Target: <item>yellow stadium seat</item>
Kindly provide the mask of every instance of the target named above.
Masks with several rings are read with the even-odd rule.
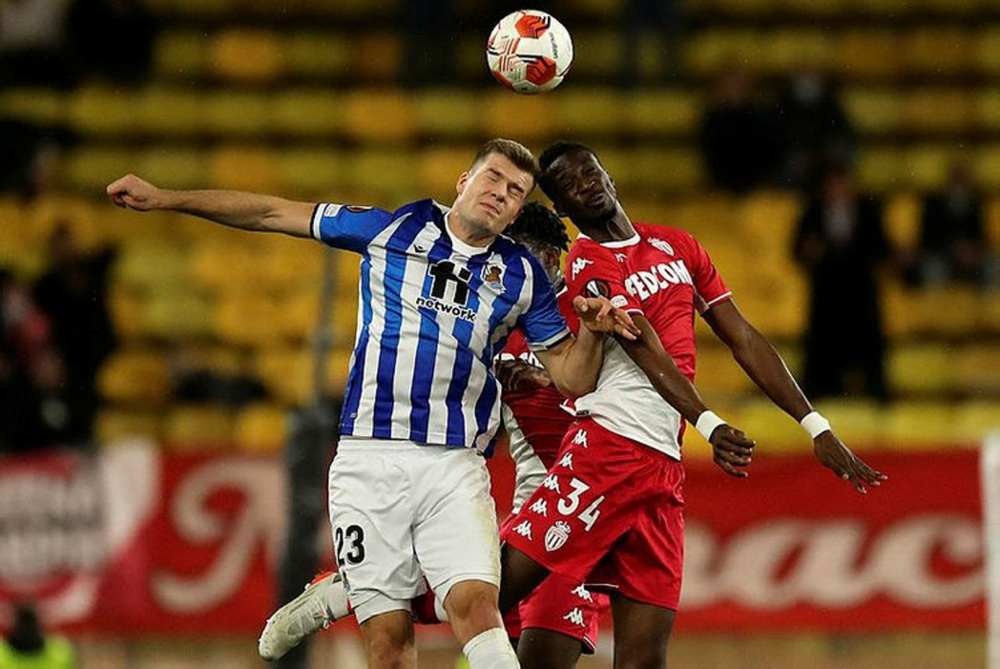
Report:
[[[833,425],[839,438],[849,445],[853,449],[869,449],[879,445],[879,428],[881,420],[882,409],[876,403],[860,398],[852,398],[845,400],[835,400],[825,399],[818,403],[818,409]]]
[[[403,61],[403,47],[400,32],[369,32],[351,36],[349,40],[349,70],[352,75],[366,81],[391,81],[397,78]]]
[[[450,204],[455,194],[455,188],[458,177],[471,166],[472,160],[475,154],[472,147],[453,148],[433,147],[419,153],[417,167],[418,188],[443,203]]]
[[[615,91],[605,88],[595,88],[591,89],[574,89],[558,96],[556,110],[560,123],[576,132],[587,135],[614,135],[624,129],[624,115],[629,103],[622,99]]]
[[[885,442],[898,450],[912,450],[932,448],[939,448],[944,444],[953,444],[955,439],[952,428],[957,411],[954,405],[944,402],[914,401],[916,402],[895,402],[884,412],[879,429]]]
[[[144,322],[144,334],[167,339],[191,339],[211,336],[213,329],[213,303],[200,292],[182,289],[153,294],[147,301]]]
[[[269,124],[270,103],[265,94],[258,92],[240,92],[224,91],[209,95],[204,105],[205,123],[208,132],[216,136],[236,135],[243,136],[256,136],[261,134]]]
[[[436,139],[448,137],[473,137],[480,133],[482,96],[473,92],[451,89],[441,89],[418,93],[415,100],[417,130],[419,134]]]
[[[981,186],[985,188],[992,189],[1000,188],[1000,144],[989,144],[981,146],[975,155],[975,167],[976,177]]]
[[[254,372],[262,379],[277,402],[287,406],[304,404],[311,396],[312,367],[309,351],[301,347],[278,346],[260,350],[253,363]]]
[[[183,281],[186,260],[183,249],[173,245],[153,243],[136,243],[128,246],[123,250],[115,268],[115,279],[121,287],[141,289],[147,293],[158,290],[174,288]]]
[[[359,46],[352,43],[349,36],[326,32],[301,32],[297,31],[285,37],[282,45],[286,70],[289,75],[298,78],[310,78],[328,80],[339,80],[352,73],[351,65],[352,51]],[[337,3],[325,3],[332,6]]]
[[[133,171],[161,187],[178,189],[191,188],[205,188],[208,184],[209,172],[207,168],[205,154],[197,149],[161,145],[150,148],[138,155],[130,170]]]
[[[974,330],[978,319],[979,297],[974,289],[956,286],[949,286],[940,288],[930,288],[913,293],[911,305],[915,312],[917,320],[915,326],[918,331],[933,335],[946,336],[966,335]]]
[[[688,148],[666,149],[640,149],[630,152],[629,161],[632,174],[632,182],[638,187],[657,193],[668,191],[688,191],[704,183],[704,171],[700,156],[696,150]]]
[[[919,0],[918,6],[927,13],[933,13],[942,15],[951,19],[957,16],[970,16],[982,10],[984,6],[989,4],[989,0]]]
[[[58,91],[44,88],[15,88],[0,91],[0,112],[7,116],[50,126],[59,126],[66,120],[68,103],[68,96]]]
[[[621,116],[619,122],[625,129],[639,137],[645,137],[653,135],[689,135],[694,132],[699,122],[702,104],[697,94],[686,90],[672,89],[662,90],[642,90],[631,93],[619,110]]]
[[[892,242],[903,248],[913,248],[919,243],[921,204],[917,196],[911,193],[898,193],[889,198],[885,205],[884,217],[886,233]]]
[[[684,59],[686,69],[693,74],[700,76],[711,76],[734,67],[740,67],[751,71],[759,68],[760,64],[758,57],[760,51],[757,33],[748,29],[732,30],[710,29],[694,35],[686,40]]]
[[[170,387],[170,380],[165,360],[159,352],[143,348],[129,348],[115,353],[103,366],[99,374],[98,385],[102,395],[106,400],[122,404],[154,406],[163,404],[168,398]]]
[[[911,0],[844,0],[845,11],[874,16],[892,18],[904,16],[910,12],[914,4]]]
[[[954,422],[952,427],[955,440],[967,441],[971,443],[980,443],[987,435],[995,433],[1000,427],[1000,401],[995,400],[978,400],[961,403],[956,406]]]
[[[280,38],[273,31],[247,28],[234,28],[217,31],[209,46],[208,60],[211,73],[223,80],[246,82],[267,82],[273,80],[282,73],[284,64]]]
[[[348,186],[382,194],[380,202],[402,202],[412,198],[412,194],[416,189],[417,177],[416,159],[412,153],[395,150],[363,150],[353,154],[349,163],[347,176]]]
[[[68,100],[68,119],[74,128],[84,134],[96,134],[118,136],[130,134],[137,129],[137,107],[134,93],[102,84],[84,86],[76,90]]]
[[[270,345],[280,340],[282,335],[280,323],[283,316],[283,306],[274,300],[258,295],[229,294],[220,297],[215,308],[215,331],[221,339],[237,345],[258,346]]]
[[[343,125],[343,95],[322,89],[284,89],[271,97],[269,101],[269,126],[272,131],[296,137],[333,136],[341,133]]]
[[[973,61],[973,41],[971,35],[964,28],[921,27],[908,32],[904,38],[903,55],[906,68],[911,72],[936,76],[942,76],[964,74],[972,69]]]
[[[285,407],[263,404],[251,406],[239,412],[235,421],[235,443],[239,449],[249,452],[272,453],[282,449],[288,434],[288,411]]]
[[[862,131],[869,134],[877,134],[897,132],[902,124],[903,115],[902,102],[899,95],[894,89],[884,88],[869,88],[850,88],[845,91],[843,100],[852,121]]]
[[[893,390],[903,393],[921,393],[940,394],[950,392],[954,384],[953,373],[954,357],[943,344],[912,344],[894,347],[889,353],[887,361],[889,384]]]
[[[150,87],[143,92],[136,101],[138,108],[136,114],[141,130],[158,137],[163,135],[181,137],[198,135],[205,130],[205,97],[201,94],[177,88]]]
[[[172,408],[166,416],[164,424],[163,437],[169,449],[176,451],[227,450],[232,446],[234,434],[234,417],[231,411],[213,406],[191,405],[183,405]]]
[[[99,411],[95,421],[95,434],[99,443],[105,445],[115,441],[134,438],[159,439],[161,430],[162,417],[159,412],[128,410],[113,408],[104,408]]]
[[[118,147],[90,146],[83,145],[69,151],[65,157],[59,173],[61,185],[77,191],[103,194],[105,187],[119,177],[135,169],[135,162],[133,154],[130,150]]]
[[[1000,333],[1000,295],[997,295],[995,291],[991,291],[982,296],[980,302],[980,311],[978,321],[978,328],[983,331],[994,334]]]
[[[320,201],[341,199],[340,194],[347,181],[348,161],[344,154],[333,150],[305,148],[282,150],[277,157],[277,185],[281,193],[297,194]]]
[[[975,113],[977,122],[980,127],[990,132],[996,132],[1000,127],[1000,89],[996,88],[988,88],[980,90],[975,100]]]
[[[349,136],[362,140],[390,143],[409,139],[414,135],[416,127],[416,116],[412,109],[412,98],[402,93],[391,91],[378,91],[368,90],[350,94],[344,101],[344,113],[345,133]]]
[[[954,88],[946,89],[925,89],[915,90],[905,97],[903,114],[907,127],[916,133],[942,133],[957,134],[967,130],[975,124],[976,110],[973,97],[966,90]]]
[[[205,32],[196,30],[166,30],[155,41],[153,61],[153,67],[156,77],[164,79],[198,80],[206,73],[208,61],[209,40]]]
[[[622,36],[618,31],[608,30],[588,30],[584,29],[573,31],[574,52],[573,70],[575,74],[592,78],[607,78],[616,76],[620,72],[623,49]]]
[[[965,346],[953,356],[956,370],[957,381],[963,391],[976,394],[996,394],[1000,389],[1000,374],[997,373],[1000,368],[1000,345],[979,344]]]
[[[722,345],[699,347],[698,352],[696,371],[696,386],[710,404],[717,398],[723,398],[743,395],[751,391],[754,385],[734,360],[729,350]]]
[[[947,145],[924,145],[914,147],[906,151],[904,155],[905,174],[908,183],[919,188],[928,190],[940,188],[945,182],[949,167],[954,161],[954,152],[952,147]]]
[[[339,347],[333,350],[328,357],[326,372],[327,392],[334,396],[342,396],[345,390],[349,371],[349,363],[352,352],[350,344]]]
[[[741,404],[740,423],[736,426],[758,443],[754,458],[767,458],[783,452],[799,453],[808,452],[809,446],[808,435],[804,434],[800,426],[766,398],[756,397]],[[697,435],[696,430],[689,430],[686,435]],[[699,434],[696,438],[701,439]]]
[[[812,17],[818,20],[827,17],[835,17],[844,12],[850,0],[824,0],[820,2],[809,0],[780,0],[775,3],[778,12]]]
[[[484,127],[487,135],[516,137],[521,141],[527,142],[548,140],[559,128],[555,114],[556,101],[554,96],[546,95],[529,96],[513,95],[506,91],[498,90],[487,95],[484,100]]]
[[[778,29],[761,37],[767,47],[760,51],[758,56],[761,61],[761,68],[764,72],[778,74],[788,74],[800,69],[803,63],[808,63],[813,67],[825,69],[833,62],[835,55],[835,43],[828,31],[808,28]],[[819,7],[831,4],[826,2],[813,2],[809,0],[802,0],[802,4]]]
[[[896,75],[900,68],[901,55],[899,42],[896,33],[885,30],[853,29],[841,33],[836,52],[839,57],[837,65],[843,78],[864,79],[886,78]]]
[[[997,53],[1000,53],[1000,28],[992,27],[982,30],[974,39],[974,53],[973,57],[976,65],[980,72],[987,75],[995,75],[1000,74],[1000,61],[997,57]]]
[[[278,161],[273,151],[263,146],[230,145],[221,147],[211,152],[208,159],[209,179],[214,188],[241,190],[257,192],[274,192],[277,184],[277,167]]]
[[[904,171],[906,165],[903,157],[896,146],[868,146],[862,152],[858,160],[857,173],[859,181],[864,189],[880,192],[905,186],[909,181]]]

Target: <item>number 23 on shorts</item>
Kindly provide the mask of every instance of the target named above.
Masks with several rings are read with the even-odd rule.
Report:
[[[357,525],[350,525],[345,528],[339,526],[335,528],[334,533],[336,556],[338,565],[342,567],[346,564],[357,565],[364,561],[366,554],[364,543],[365,536],[363,528]]]

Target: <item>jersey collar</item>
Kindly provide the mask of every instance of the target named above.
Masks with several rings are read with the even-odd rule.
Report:
[[[641,241],[641,236],[637,233],[633,236],[623,240],[617,240],[605,242],[594,242],[608,248],[622,248],[635,245]],[[593,239],[581,232],[578,236],[578,238],[586,239],[591,241],[595,241]]]
[[[471,257],[483,254],[489,252],[492,247],[492,242],[489,246],[483,247],[470,245],[455,236],[450,229],[448,218],[451,208],[434,201],[433,204],[442,214],[441,226],[448,238],[454,250],[459,254]]]

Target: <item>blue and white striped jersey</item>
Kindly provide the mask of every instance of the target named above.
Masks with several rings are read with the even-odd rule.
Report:
[[[450,209],[430,200],[421,200],[390,212],[374,208],[318,204],[310,224],[313,237],[331,246],[361,254],[357,332],[341,417],[341,434],[367,438],[406,439],[421,443],[475,448],[481,452],[490,451],[499,422],[500,388],[491,368],[494,355],[502,349],[511,330],[519,327],[534,350],[549,348],[570,335],[545,272],[528,250],[505,236],[498,237],[489,247],[472,247],[448,233],[444,217]]]

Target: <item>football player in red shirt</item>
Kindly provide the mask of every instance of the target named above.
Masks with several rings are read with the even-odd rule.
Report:
[[[683,468],[680,462],[680,446],[686,419],[712,444],[714,460],[727,474],[743,477],[755,443],[707,409],[693,386],[695,362],[694,317],[699,312],[758,386],[810,434],[817,459],[861,492],[887,479],[855,456],[833,433],[828,422],[816,413],[769,342],[742,317],[707,253],[690,234],[674,228],[633,223],[619,202],[614,184],[593,151],[579,143],[559,142],[542,153],[540,185],[561,214],[568,216],[582,232],[565,262],[569,295],[602,295],[629,312],[642,335],[636,342],[608,337],[597,387],[592,393],[575,399],[577,421],[566,435],[557,462],[507,527],[502,560],[501,611],[510,610],[551,573],[611,592],[616,667],[665,667],[666,650],[680,594],[683,548]]]

